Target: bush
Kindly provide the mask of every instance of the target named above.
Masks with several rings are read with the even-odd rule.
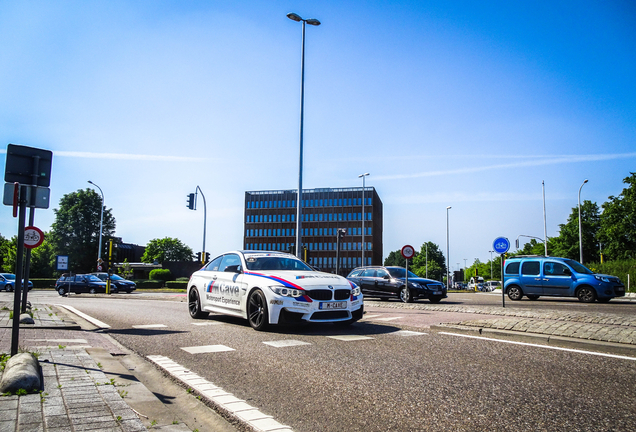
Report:
[[[168,269],[155,269],[151,271],[150,270],[149,277],[151,280],[158,280],[165,281],[172,280],[172,276],[170,270]]]
[[[162,288],[164,283],[163,281],[153,280],[142,280],[136,282],[137,288],[140,289],[147,288],[145,289],[152,288]]]
[[[39,278],[37,279],[30,279],[30,280],[33,284],[33,288],[54,288],[56,283],[57,279],[51,278]]]
[[[165,287],[168,288],[183,289],[187,289],[187,287],[188,281],[168,281],[170,282],[166,282]]]
[[[630,289],[633,293],[636,285],[636,260],[632,259],[633,260],[625,260],[607,261],[603,263],[590,263],[585,265],[591,270],[600,273],[619,277],[625,286],[627,291],[627,276],[629,273]]]

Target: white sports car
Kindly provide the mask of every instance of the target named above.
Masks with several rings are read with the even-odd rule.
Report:
[[[270,324],[276,324],[286,322],[330,322],[347,325],[361,319],[363,315],[363,297],[359,287],[342,276],[316,271],[291,254],[276,252],[250,251],[232,251],[216,257],[200,270],[192,274],[187,289],[189,314],[195,319],[207,317],[209,312],[220,313],[245,318],[255,330],[263,330]]]

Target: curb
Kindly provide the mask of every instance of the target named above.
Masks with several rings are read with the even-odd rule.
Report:
[[[510,340],[521,342],[539,344],[565,348],[593,351],[630,356],[636,356],[636,346],[611,342],[597,341],[533,333],[525,333],[505,330],[458,325],[448,324],[432,325],[430,331],[444,331],[454,333],[478,336],[495,339]]]

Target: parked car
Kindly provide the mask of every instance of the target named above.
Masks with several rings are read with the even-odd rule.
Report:
[[[501,289],[501,282],[499,281],[492,280],[490,281],[485,282],[484,287],[484,291],[487,292],[491,292],[497,289]]]
[[[117,288],[117,292],[123,292],[130,293],[136,289],[136,285],[135,282],[125,279],[118,275],[114,274],[110,276],[111,284],[111,288],[114,284]],[[97,276],[101,280],[105,282],[108,280],[108,273],[104,272],[95,272],[90,274]]]
[[[56,283],[55,288],[58,292],[59,295],[64,295],[70,293],[89,293],[93,294],[98,293],[106,293],[106,282],[100,280],[97,276],[89,274],[77,274],[75,275],[62,275]],[[111,286],[111,292],[115,292],[117,291],[116,287]]]
[[[363,299],[359,287],[339,275],[317,272],[292,254],[270,251],[231,251],[214,258],[200,270],[193,273],[187,287],[188,310],[192,318],[198,319],[206,317],[209,312],[220,313],[247,319],[252,328],[256,330],[264,330],[270,325],[285,322],[326,322],[347,325],[363,318]]]
[[[406,276],[406,269],[401,267],[368,266],[370,267],[359,267],[350,272],[347,279],[358,285],[365,296],[378,297],[382,299],[397,298],[406,303],[411,302],[417,299],[427,299],[433,303],[437,303],[447,296],[447,290],[443,283],[433,280],[420,277],[409,271],[408,274],[408,288],[405,284]]]
[[[506,260],[504,273],[505,277],[504,286],[505,291],[511,300],[521,300],[524,295],[531,300],[535,300],[542,296],[558,296],[577,297],[581,302],[590,303],[596,300],[600,302],[609,302],[612,298],[625,296],[625,288],[618,277],[594,273],[579,262],[567,258],[538,256],[518,256]]]
[[[0,290],[2,290],[10,292],[14,290],[15,282],[16,278],[15,274],[5,273],[0,273]],[[33,287],[33,284],[30,280],[28,283],[28,288],[30,291]],[[22,282],[24,285],[24,280]]]

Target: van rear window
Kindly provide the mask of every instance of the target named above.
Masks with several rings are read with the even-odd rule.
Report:
[[[513,262],[506,265],[505,272],[507,274],[518,274],[519,272],[519,268],[520,262]]]

